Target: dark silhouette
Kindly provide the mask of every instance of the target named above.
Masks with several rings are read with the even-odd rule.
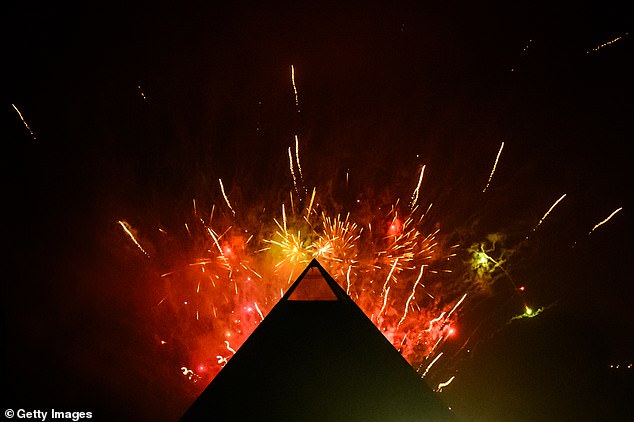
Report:
[[[414,370],[317,261],[313,260],[259,326],[182,417],[182,421],[215,421],[234,420],[273,421],[438,421],[453,420],[452,414]]]

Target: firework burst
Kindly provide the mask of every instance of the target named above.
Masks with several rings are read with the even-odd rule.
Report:
[[[511,298],[515,303],[513,314],[504,316],[505,321],[536,317],[544,308],[533,310],[523,298],[524,286],[516,285],[509,267],[515,249],[503,246],[505,235],[497,233],[475,241],[467,236],[454,241],[456,235],[443,232],[439,221],[430,221],[429,212],[432,206],[421,194],[426,165],[411,171],[414,188],[406,205],[396,197],[386,206],[373,206],[369,200],[349,208],[325,205],[347,201],[330,195],[322,196],[317,186],[309,190],[306,185],[311,180],[301,167],[299,137],[294,135],[294,145],[287,148],[289,173],[292,184],[285,201],[255,209],[230,199],[232,191],[219,178],[216,204],[203,212],[193,200],[193,212],[181,228],[169,231],[159,228],[160,236],[170,239],[179,238],[180,242],[163,242],[164,248],[151,245],[158,254],[150,256],[128,222],[118,221],[124,233],[146,257],[170,267],[161,272],[162,294],[156,306],[157,342],[172,350],[173,363],[189,383],[204,385],[214,377],[282,296],[292,282],[312,259],[318,259],[385,336],[419,373],[438,385],[438,390],[447,387],[456,377],[448,361],[454,361],[472,340],[478,328],[463,331],[459,326],[461,317],[471,305],[495,294],[494,285],[503,280],[510,285]],[[491,186],[505,143],[501,143],[482,194]],[[563,194],[529,232],[536,232],[565,195]],[[295,68],[291,67],[293,91],[299,113]],[[350,172],[346,169],[345,195],[353,195],[349,184]]]
[[[296,189],[300,197],[289,194],[288,202],[276,207],[281,214],[271,216],[259,227],[249,227],[237,217],[247,213],[232,205],[220,180],[220,207],[212,206],[205,218],[194,200],[191,220],[184,224],[178,233],[158,232],[165,237],[181,237],[187,246],[184,254],[167,248],[157,255],[158,260],[170,255],[171,269],[162,273],[163,295],[156,307],[160,330],[157,336],[162,346],[174,348],[178,368],[186,380],[195,384],[205,384],[221,369],[260,322],[310,260],[317,258],[374,323],[421,375],[427,377],[443,358],[442,346],[455,337],[462,308],[467,305],[471,297],[485,291],[482,287],[498,274],[506,258],[492,258],[494,246],[471,246],[472,270],[476,277],[461,277],[454,273],[455,260],[461,245],[443,246],[441,229],[427,223],[426,216],[431,205],[424,209],[417,202],[424,165],[409,206],[403,208],[397,198],[385,213],[377,210],[368,214],[366,208],[352,209],[343,214],[331,212],[323,206],[318,190]],[[145,251],[128,223],[118,222],[139,251]]]

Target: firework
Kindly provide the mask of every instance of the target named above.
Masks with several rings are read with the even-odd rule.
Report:
[[[543,223],[553,210],[566,196],[566,194],[563,194],[560,198],[555,201],[542,217],[538,222],[536,226],[532,229],[532,232],[535,232]],[[529,236],[527,235],[526,240]]]
[[[120,220],[117,223],[119,224],[125,233],[132,241],[141,252],[148,258],[150,258],[150,255],[148,253],[141,245],[133,232],[134,230],[126,221]]]
[[[181,239],[177,242],[168,242],[165,250],[152,243],[152,258],[139,241],[135,231],[123,219],[118,222],[135,246],[148,258],[167,261],[168,268],[161,272],[161,296],[156,305],[157,339],[161,346],[172,349],[176,367],[188,382],[210,381],[224,366],[282,296],[291,283],[312,259],[318,259],[368,317],[420,375],[437,382],[439,392],[456,378],[443,372],[467,345],[478,341],[475,329],[459,326],[461,318],[471,305],[495,294],[494,283],[503,279],[512,286],[512,298],[522,314],[505,316],[499,327],[518,319],[531,318],[541,314],[545,308],[532,309],[520,296],[526,288],[515,283],[509,266],[515,248],[503,248],[504,233],[489,234],[485,240],[449,240],[451,233],[442,232],[440,222],[427,220],[432,204],[420,195],[427,165],[411,170],[413,182],[406,206],[396,197],[386,206],[372,206],[371,200],[348,209],[324,204],[338,203],[337,198],[323,195],[315,184],[310,193],[306,185],[310,182],[301,165],[299,135],[294,135],[294,144],[287,148],[289,176],[292,183],[285,201],[255,209],[233,207],[222,179],[218,179],[218,201],[207,210],[202,210],[194,198],[191,217],[177,230],[158,229],[162,239]],[[502,141],[482,193],[490,187],[505,145]],[[564,198],[565,193],[551,205],[530,232],[536,232]],[[294,65],[290,68],[296,111],[300,112]],[[351,175],[348,167],[345,173],[346,195],[354,195],[349,182]],[[620,208],[592,228],[591,233],[619,212]],[[179,244],[179,251],[170,250],[170,244]],[[462,336],[459,344],[452,344],[454,339]]]
[[[413,208],[415,207],[418,200],[420,187],[423,179],[425,169],[426,165],[423,165],[421,169],[417,185],[413,192],[411,200],[411,203],[410,207]]]
[[[617,42],[623,39],[629,35],[629,33],[624,33],[624,34],[613,39],[598,45],[589,50],[586,51],[587,54],[591,53],[596,52]]]
[[[504,142],[502,142],[498,152],[492,169],[487,182],[482,192],[485,193],[488,188],[490,184],[494,174],[501,154],[504,146]]]
[[[221,188],[222,195],[228,207],[234,215],[235,217],[235,211],[231,205],[227,196],[225,192],[224,185],[222,181],[222,179],[219,179],[220,188]]]
[[[144,91],[141,85],[137,85],[137,87],[139,94],[144,101],[146,101],[148,100],[147,96]]]
[[[499,232],[466,247],[447,240],[439,225],[427,220],[432,205],[422,203],[420,192],[426,166],[422,165],[415,175],[413,189],[405,207],[397,197],[387,208],[360,207],[334,212],[326,206],[333,198],[323,198],[315,186],[308,195],[299,157],[299,140],[296,135],[294,147],[288,147],[289,171],[293,183],[284,203],[264,208],[257,219],[243,220],[252,210],[237,210],[229,200],[223,181],[219,179],[219,207],[213,204],[207,212],[192,199],[192,216],[177,231],[158,229],[162,237],[184,239],[186,253],[157,248],[156,259],[177,256],[162,273],[162,294],[156,306],[158,340],[163,347],[172,349],[183,379],[193,385],[206,385],[224,366],[282,296],[292,282],[312,259],[318,259],[383,334],[422,377],[429,378],[439,392],[453,382],[455,374],[446,374],[464,350],[470,351],[479,339],[468,325],[457,332],[462,316],[470,306],[495,293],[494,284],[503,278],[512,286],[513,298],[523,313],[509,316],[498,325],[498,332],[514,320],[532,318],[541,314],[545,308],[531,309],[520,294],[526,289],[514,281],[509,266],[515,249],[502,247],[507,237]],[[150,258],[130,225],[120,219],[119,224],[135,246]],[[533,230],[537,230],[566,195],[562,195],[541,218]],[[502,142],[489,177],[489,185],[504,146]],[[457,256],[468,257],[463,262],[455,260]],[[595,228],[608,221],[619,209]]]
[[[22,114],[16,105],[12,104],[12,106],[17,113],[19,117],[23,124],[30,134],[35,141],[36,137],[34,133],[24,118]]]
[[[596,229],[600,227],[604,224],[611,220],[616,214],[622,210],[622,207],[620,207],[612,212],[610,215],[603,220],[598,223],[589,231],[588,235],[592,234]]]
[[[310,260],[317,258],[411,364],[417,366],[428,363],[421,376],[427,376],[431,369],[429,361],[437,351],[453,335],[460,310],[467,298],[466,292],[456,295],[462,288],[461,283],[447,277],[452,271],[445,266],[455,254],[456,245],[443,249],[438,240],[440,229],[425,230],[425,214],[416,203],[425,167],[422,166],[409,208],[401,211],[398,199],[385,214],[362,215],[363,225],[356,221],[359,210],[332,215],[320,205],[318,189],[313,189],[309,200],[296,202],[304,207],[280,204],[280,215],[271,217],[269,227],[243,228],[220,180],[220,194],[228,212],[220,216],[213,205],[205,220],[196,201],[192,201],[192,219],[184,224],[181,236],[191,243],[190,254],[161,276],[164,283],[163,297],[157,304],[159,319],[176,320],[176,324],[158,324],[168,328],[158,335],[162,346],[179,347],[181,373],[189,381],[209,380],[221,369],[269,311],[293,280]],[[149,257],[128,224],[121,220],[119,224],[136,247]],[[300,167],[297,144],[294,155],[289,147],[291,169]],[[294,189],[299,192],[296,173]],[[161,234],[169,233],[161,228]]]
[[[436,389],[437,392],[442,392],[442,389],[446,387],[452,383],[455,378],[455,376],[450,377],[447,381],[439,383]]]
[[[295,69],[293,65],[291,65],[291,80],[294,94],[296,109],[298,113],[301,111],[299,107],[299,97],[298,92],[295,81]]]

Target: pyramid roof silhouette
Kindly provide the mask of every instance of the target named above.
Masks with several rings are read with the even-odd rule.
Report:
[[[414,370],[338,284],[317,261],[313,260],[251,335],[184,414],[180,421],[274,421],[278,422],[309,421],[333,422],[338,421],[454,421],[451,413]]]

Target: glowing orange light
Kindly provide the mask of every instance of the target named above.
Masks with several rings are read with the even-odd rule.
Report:
[[[402,232],[403,227],[402,223],[398,218],[394,218],[390,223],[388,227],[387,235],[391,237],[397,236],[401,234]]]

